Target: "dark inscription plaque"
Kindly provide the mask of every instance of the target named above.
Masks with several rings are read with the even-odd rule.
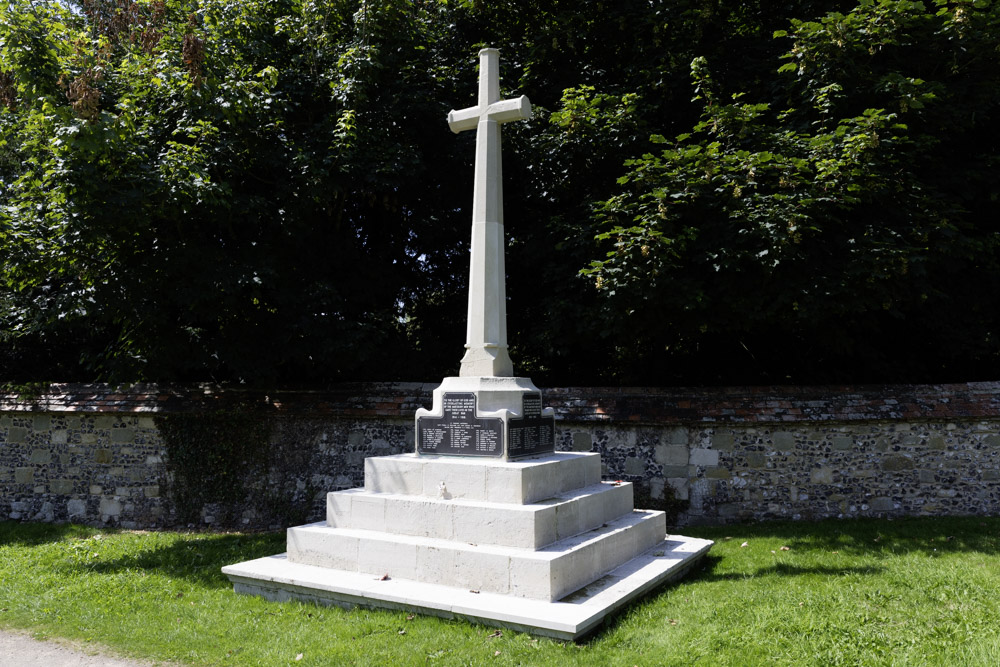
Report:
[[[422,416],[417,419],[417,453],[426,454],[498,457],[502,456],[503,422],[498,418],[476,418],[476,396],[472,393],[444,393],[442,399],[443,417]]]
[[[523,394],[523,417],[509,420],[508,433],[508,458],[512,459],[554,452],[554,417],[548,417],[542,416],[541,394]]]

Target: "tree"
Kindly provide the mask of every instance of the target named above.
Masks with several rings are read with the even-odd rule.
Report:
[[[628,162],[620,191],[599,208],[607,226],[598,238],[610,248],[584,272],[606,297],[607,324],[634,347],[623,350],[623,372],[691,378],[701,369],[724,381],[910,381],[983,377],[997,372],[1000,269],[996,215],[998,150],[996,123],[1000,69],[997,65],[999,3],[894,2],[866,1],[847,14],[829,13],[819,21],[794,21],[774,37],[790,44],[770,101],[747,102],[743,92],[725,96],[704,59],[695,59],[691,71],[704,114],[692,130],[672,140],[653,135],[654,149]]]
[[[638,383],[965,377],[995,371],[995,294],[996,68],[997,2],[810,1],[725,3],[718,0],[473,2],[469,0],[76,0],[11,0],[0,15],[0,379],[206,380],[312,385],[343,379],[429,379],[456,371],[463,341],[473,138],[448,133],[444,114],[474,101],[476,51],[487,43],[503,51],[502,93],[530,95],[537,118],[504,130],[509,335],[516,370],[543,383]]]

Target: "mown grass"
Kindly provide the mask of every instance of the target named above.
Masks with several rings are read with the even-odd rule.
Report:
[[[283,534],[256,535],[117,532],[70,525],[0,523],[0,626],[106,645],[123,654],[150,659],[214,665],[470,664],[511,665],[993,665],[1000,664],[1000,518],[963,518],[768,524],[691,529],[684,532],[718,541],[702,566],[686,578],[633,605],[583,644],[564,643],[493,628],[392,611],[346,610],[295,603],[274,603],[235,594],[219,569],[224,565],[284,550]]]

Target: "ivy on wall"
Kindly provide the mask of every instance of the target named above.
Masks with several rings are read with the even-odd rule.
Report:
[[[299,473],[303,468],[301,458],[291,451],[296,443],[274,438],[274,419],[263,410],[263,403],[240,397],[224,407],[203,411],[165,415],[157,418],[157,425],[163,438],[169,475],[167,487],[180,523],[200,525],[211,514],[213,527],[264,527],[304,519],[314,491],[306,487],[298,500],[276,490],[272,481],[282,481],[295,468]]]

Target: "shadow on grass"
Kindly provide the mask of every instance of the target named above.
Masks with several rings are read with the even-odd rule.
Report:
[[[885,572],[886,568],[875,566],[839,567],[819,566],[803,566],[786,563],[777,563],[759,568],[751,572],[731,572],[719,573],[715,571],[715,567],[723,558],[713,556],[706,556],[703,561],[704,566],[691,573],[684,581],[695,582],[739,581],[753,578],[772,577],[816,576],[835,577],[854,575],[878,575]]]
[[[223,566],[278,553],[285,551],[285,536],[283,532],[258,534],[199,534],[181,535],[169,544],[139,550],[135,553],[91,563],[74,563],[69,567],[90,573],[107,574],[139,570],[172,578],[185,580],[204,588],[222,588],[232,586],[227,577],[220,572]]]
[[[717,527],[694,527],[677,529],[681,532],[718,541],[731,539],[735,540],[774,539],[796,551],[837,551],[846,555],[890,555],[897,556],[909,553],[919,553],[927,555],[941,555],[949,553],[980,553],[990,555],[1000,554],[1000,517],[935,517],[927,518],[826,520],[817,522],[779,522],[733,525]]]
[[[14,521],[0,521],[0,546],[37,546],[61,541],[71,538],[85,538],[105,531],[95,528],[75,524],[25,523]]]

